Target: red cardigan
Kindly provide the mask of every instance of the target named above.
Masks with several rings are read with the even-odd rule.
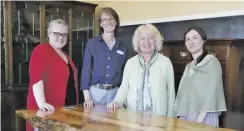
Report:
[[[65,105],[65,101],[67,84],[69,77],[69,68],[67,64],[56,52],[51,46],[50,44],[41,44],[36,47],[35,47],[33,51],[30,59],[29,70],[30,81],[29,82],[29,89],[27,99],[27,109],[38,109],[38,108],[33,92],[33,84],[37,83],[38,81],[43,80],[44,84],[44,91],[46,102],[54,106],[55,107],[61,107]],[[65,53],[69,63],[71,66],[73,70],[75,86],[76,90],[77,102],[76,100],[77,105],[79,103],[79,99],[77,74],[77,70],[74,64],[69,56]]]

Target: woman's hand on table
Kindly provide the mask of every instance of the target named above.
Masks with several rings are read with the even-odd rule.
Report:
[[[38,110],[36,114],[36,116],[43,117],[49,116],[50,115],[54,113],[54,111],[48,111]]]
[[[114,101],[108,104],[107,103],[107,107],[110,109],[114,109],[122,107],[121,106],[118,102]]]
[[[55,111],[55,110],[54,106],[48,103],[44,103],[38,108],[44,111]]]
[[[90,107],[94,106],[94,104],[90,96],[89,90],[83,90],[84,98],[85,98],[85,102],[83,104],[84,107]]]
[[[83,102],[84,107],[90,107],[94,106],[93,101],[90,99],[86,99],[88,100],[85,100],[84,104]]]

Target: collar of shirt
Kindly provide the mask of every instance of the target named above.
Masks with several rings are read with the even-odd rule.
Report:
[[[98,38],[98,41],[104,41],[99,43],[104,44],[102,43],[106,44],[102,36],[100,35],[96,38]],[[119,40],[118,41],[115,37],[115,42],[114,47],[117,48],[118,48],[120,43]]]

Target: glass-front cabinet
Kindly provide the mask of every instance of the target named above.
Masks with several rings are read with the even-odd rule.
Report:
[[[80,73],[83,60],[84,51],[87,40],[94,36],[94,24],[95,22],[94,17],[95,7],[98,5],[81,2],[73,1],[66,2],[62,2],[42,1],[44,2],[36,1],[1,1],[1,59],[1,85],[5,85],[6,88],[19,88],[28,86],[29,78],[29,63],[31,54],[34,48],[39,44],[48,44],[47,29],[49,22],[56,19],[62,19],[66,21],[69,27],[69,35],[67,43],[64,49],[71,57],[76,65]]]
[[[6,28],[5,26],[6,22],[6,17],[5,2],[2,1],[0,2],[1,6],[1,85],[5,85],[6,83],[6,78],[7,76],[5,70],[8,70],[4,68],[6,67],[6,61],[5,56],[6,52],[5,47],[6,49],[6,30],[5,32]]]
[[[32,52],[33,48],[39,44],[40,44],[40,18],[39,14],[40,10],[39,8],[40,4],[38,3],[15,2],[12,2],[12,43],[12,47],[13,51],[11,52],[13,56],[13,84],[28,84],[29,79],[28,70],[30,57]]]

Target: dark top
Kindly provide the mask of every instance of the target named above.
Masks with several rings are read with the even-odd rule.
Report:
[[[115,44],[111,50],[109,48],[106,43],[103,39],[102,36],[96,36],[91,39],[87,42],[85,51],[83,64],[82,69],[81,81],[81,85],[80,89],[83,90],[88,90],[91,85],[99,84],[97,83],[104,84],[109,84],[120,85],[122,80],[123,70],[127,57],[127,49],[126,45],[117,40],[116,40]]]
[[[74,81],[74,77],[72,68],[70,64],[68,64],[69,70],[69,79],[68,79],[66,92],[65,105],[76,105],[76,97],[77,99],[76,95],[76,91]]]

